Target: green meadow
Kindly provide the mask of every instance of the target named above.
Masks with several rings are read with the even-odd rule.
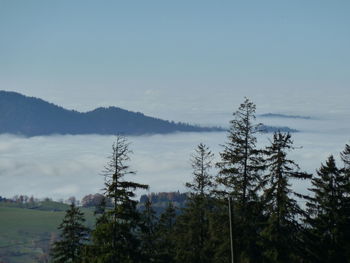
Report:
[[[47,262],[51,243],[58,238],[59,234],[57,228],[61,222],[65,213],[65,209],[69,206],[56,202],[48,201],[42,203],[34,209],[24,208],[16,204],[0,203],[0,263],[28,263]],[[87,220],[86,224],[91,227],[94,222],[93,210],[87,209],[81,209],[85,214]]]

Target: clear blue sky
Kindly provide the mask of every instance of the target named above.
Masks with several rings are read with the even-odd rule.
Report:
[[[244,96],[251,97],[262,111],[274,111],[296,113],[324,113],[349,111],[350,91],[350,1],[303,0],[297,1],[271,0],[241,1],[163,1],[116,1],[62,0],[58,1],[38,0],[0,0],[0,89],[16,91],[48,100],[66,107],[84,111],[99,106],[114,105],[166,118],[195,121],[200,113],[209,114],[233,111]]]

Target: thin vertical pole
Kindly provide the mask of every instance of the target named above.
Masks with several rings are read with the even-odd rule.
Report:
[[[230,232],[230,236],[231,252],[231,263],[234,263],[234,250],[233,233],[232,216],[232,212],[231,197],[228,198],[229,212],[229,220]]]

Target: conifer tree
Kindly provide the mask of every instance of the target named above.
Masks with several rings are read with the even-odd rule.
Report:
[[[112,257],[113,255],[111,249],[111,242],[110,237],[112,230],[112,225],[109,217],[106,211],[106,197],[104,197],[95,209],[94,214],[96,216],[95,229],[92,230],[91,241],[86,247],[85,251],[84,260],[83,262],[86,263],[112,262]]]
[[[206,145],[202,143],[200,143],[195,150],[195,152],[191,158],[191,164],[193,171],[193,182],[186,182],[186,186],[190,191],[190,197],[198,196],[203,199],[211,194],[211,191],[214,185],[213,177],[210,173],[210,169],[212,168],[214,155]]]
[[[256,262],[258,259],[255,254],[260,250],[256,247],[257,235],[256,218],[259,218],[257,206],[259,207],[258,191],[261,185],[261,173],[264,168],[261,152],[256,146],[257,141],[256,135],[259,131],[260,125],[255,123],[255,115],[256,105],[246,98],[244,102],[233,115],[234,119],[230,121],[231,126],[228,132],[227,141],[221,154],[221,161],[216,164],[220,170],[216,181],[224,188],[223,197],[227,198],[230,197],[233,199],[234,213],[233,217],[234,222],[233,229],[235,233],[233,237],[235,262],[245,261],[246,262]]]
[[[140,189],[148,189],[147,185],[137,183],[126,180],[126,176],[136,173],[130,169],[127,163],[130,159],[130,155],[129,144],[124,136],[117,136],[116,141],[112,147],[112,154],[104,172],[105,178],[105,196],[112,200],[112,207],[105,210],[105,212],[93,233],[93,242],[92,247],[96,258],[96,262],[109,262],[113,263],[118,262],[139,262],[141,257],[141,252],[139,248],[140,242],[138,234],[140,230],[141,219],[140,214],[136,209],[137,201],[133,199],[135,196],[135,190]]]
[[[350,170],[350,145],[346,144],[345,147],[345,148],[341,154],[341,158],[344,164],[344,168],[347,170]]]
[[[178,262],[190,262],[197,263],[212,262],[213,250],[211,252],[209,226],[209,217],[211,211],[212,201],[211,192],[214,185],[213,177],[210,173],[214,156],[207,146],[201,143],[196,149],[195,153],[192,157],[193,181],[186,183],[187,188],[190,190],[186,206],[177,220],[176,225],[177,257]]]
[[[312,188],[309,189],[314,195],[308,198],[307,206],[309,216],[306,221],[310,227],[308,243],[312,262],[350,262],[350,255],[349,251],[350,245],[350,185],[347,162],[349,155],[348,145],[345,150],[341,155],[345,165],[344,170],[337,167],[333,156],[329,157],[325,164],[322,164],[320,169],[317,171],[317,175],[312,180]]]
[[[158,217],[157,219],[156,213],[153,209],[151,200],[147,197],[144,209],[141,215],[141,220],[142,220],[140,236],[141,242],[142,262],[158,262],[157,240],[156,232]]]
[[[231,126],[228,132],[227,142],[224,146],[224,151],[220,153],[221,161],[217,163],[218,168],[220,169],[217,181],[225,187],[228,193],[238,201],[243,209],[249,201],[256,199],[256,191],[259,186],[261,180],[259,171],[263,168],[262,164],[261,153],[256,147],[257,140],[255,135],[259,132],[260,124],[255,124],[255,115],[256,105],[246,98],[237,111],[233,114],[234,119],[230,121]]]
[[[287,152],[293,149],[291,135],[278,132],[273,135],[273,140],[270,146],[266,147],[266,161],[267,173],[264,177],[264,182],[267,184],[264,190],[265,213],[268,218],[267,223],[261,234],[263,240],[264,254],[268,262],[296,262],[295,258],[300,247],[300,242],[298,234],[300,231],[300,225],[299,218],[304,213],[292,195],[301,196],[293,191],[290,181],[293,179],[307,179],[312,177],[309,173],[301,172],[299,166],[293,161],[287,158]]]
[[[83,214],[78,207],[76,207],[74,203],[72,203],[66,213],[62,222],[57,229],[61,230],[60,240],[55,242],[51,251],[52,255],[53,262],[62,263],[77,263],[82,262],[82,257],[83,249],[85,244],[88,239],[87,237],[88,233],[88,228],[84,226],[85,219]]]
[[[227,199],[225,199],[220,196],[214,196],[213,201],[213,207],[209,215],[209,222],[210,244],[211,248],[213,252],[212,258],[212,262],[231,262],[231,255],[230,232],[230,225],[228,213]],[[234,239],[238,241],[238,237]],[[235,232],[233,237],[236,237]],[[235,250],[235,255],[238,252]],[[234,249],[237,249],[235,245]],[[237,259],[234,260],[237,262]]]
[[[158,252],[158,257],[157,262],[161,263],[162,262],[166,262],[171,263],[175,262],[176,251],[175,246],[175,233],[176,211],[174,206],[170,201],[166,209],[160,216],[157,227],[156,233],[157,237],[157,241],[156,248]]]
[[[342,211],[343,217],[343,225],[342,223],[343,235],[344,239],[342,240],[344,249],[345,249],[346,253],[347,262],[350,262],[350,145],[346,144],[345,148],[341,154],[341,159],[343,163],[342,174],[344,178],[344,182],[343,205]]]

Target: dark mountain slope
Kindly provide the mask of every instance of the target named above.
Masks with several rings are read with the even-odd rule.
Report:
[[[84,113],[65,109],[61,107],[37,98],[29,97],[14,92],[0,91],[0,133],[7,133],[30,136],[57,134],[123,134],[134,135],[164,133],[169,133],[179,131],[193,132],[210,131],[220,131],[223,130],[219,128],[192,126],[187,124],[171,122],[147,116],[141,113],[128,111],[117,107],[100,108]]]
[[[315,119],[309,116],[292,115],[281,114],[277,113],[265,113],[267,114],[263,114],[259,115],[259,117],[266,118],[276,118],[293,119],[301,119],[310,120]]]

